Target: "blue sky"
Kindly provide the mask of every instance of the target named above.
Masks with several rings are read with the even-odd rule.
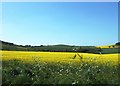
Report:
[[[48,45],[59,44],[80,45],[102,45],[113,44],[117,42],[118,40],[118,6],[117,2],[108,2],[104,3],[96,2],[82,3],[84,2],[68,2],[64,3],[60,2],[50,2],[46,3],[42,2],[18,2],[14,3],[3,3],[2,6],[2,22],[3,20],[2,38],[0,38],[4,41],[12,42],[16,44],[20,44],[24,45],[28,44],[35,45],[42,45],[40,44]]]

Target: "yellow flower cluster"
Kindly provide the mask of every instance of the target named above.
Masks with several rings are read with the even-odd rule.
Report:
[[[111,64],[118,64],[118,55],[120,54],[100,54],[102,55],[98,54],[82,53],[78,53],[80,54],[79,55],[76,53],[59,52],[33,52],[17,51],[0,51],[1,55],[2,53],[2,58],[3,62],[5,60],[11,60],[15,59],[20,60],[26,62],[33,62],[37,61],[37,62],[41,61],[48,62],[66,62],[64,63],[73,62],[71,63],[78,62],[93,62],[102,63],[111,62]],[[73,59],[75,55],[77,56],[75,57],[77,58]],[[81,60],[79,56],[80,55],[82,58]]]

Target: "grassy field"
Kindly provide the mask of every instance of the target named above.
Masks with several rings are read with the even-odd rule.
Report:
[[[12,51],[0,51],[0,53],[2,53],[2,77],[3,78],[2,81],[3,84],[119,84],[118,75],[118,54],[95,54],[83,53],[79,53],[79,55],[83,58],[81,59],[76,53],[57,52],[32,52]],[[76,57],[75,58],[75,53],[76,55]]]

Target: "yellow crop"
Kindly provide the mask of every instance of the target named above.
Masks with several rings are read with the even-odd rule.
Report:
[[[2,60],[3,66],[2,64],[3,83],[18,84],[30,83],[35,84],[74,84],[97,84],[117,84],[119,83],[118,78],[118,66],[119,68],[118,61],[118,55],[120,55],[120,54],[98,54],[82,53],[76,54],[78,53],[57,52],[37,52],[13,51],[0,51],[0,52],[2,56]]]
[[[0,51],[0,52],[2,55],[2,59],[3,61],[7,60],[11,60],[15,59],[30,63],[33,62],[37,61],[37,62],[41,61],[52,62],[67,62],[65,63],[70,62],[82,62],[80,61],[89,62],[95,62],[100,63],[113,62],[110,64],[118,64],[118,55],[120,54],[100,54],[102,55],[98,54],[94,54],[84,53],[79,53],[79,56],[80,54],[83,58],[81,61],[80,57],[75,53],[59,52],[33,52],[17,51]],[[77,55],[75,59],[73,59],[73,58],[75,54]]]
[[[96,46],[96,48],[119,48],[119,46],[115,45],[108,45],[104,46]]]

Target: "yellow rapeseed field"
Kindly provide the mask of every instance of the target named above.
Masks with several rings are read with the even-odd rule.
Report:
[[[79,55],[80,55],[84,58],[81,60],[77,54],[75,53],[59,52],[33,52],[17,51],[0,51],[0,52],[2,55],[2,59],[3,61],[7,60],[11,60],[15,59],[30,63],[32,62],[39,61],[37,62],[42,61],[46,62],[44,61],[51,62],[67,62],[65,63],[70,62],[78,62],[83,61],[87,62],[85,61],[90,62],[94,62],[101,63],[112,62],[112,64],[118,64],[118,55],[120,54],[97,54],[83,53],[79,53]],[[77,55],[75,59],[73,59],[73,58],[75,54]]]
[[[114,48],[112,47],[117,48],[120,46],[114,45],[105,45],[103,46],[96,46],[96,48]]]
[[[2,56],[2,68],[3,79],[2,79],[4,84],[24,84],[28,83],[33,84],[117,84],[119,83],[118,78],[118,66],[119,68],[118,61],[118,55],[120,54],[98,54],[82,53],[76,54],[78,53],[59,52],[37,52],[15,51],[0,51],[0,52]]]

